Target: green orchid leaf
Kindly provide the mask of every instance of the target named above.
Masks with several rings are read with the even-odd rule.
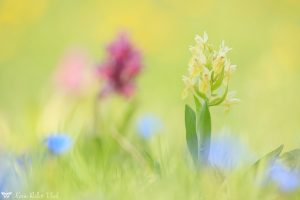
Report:
[[[251,168],[249,172],[255,177],[256,182],[261,183],[264,181],[265,177],[266,170],[269,166],[271,164],[276,161],[279,157],[283,149],[283,145],[281,145],[274,150],[270,152],[255,162],[253,166]]]
[[[196,107],[196,110],[200,110],[202,106],[200,101],[198,97],[194,95],[194,99]]]
[[[277,159],[278,159],[283,149],[283,145],[281,145],[274,150],[270,152],[255,162],[254,167],[254,168],[258,169],[261,166],[265,167],[267,165],[272,162],[273,162]]]
[[[207,102],[204,102],[204,103],[201,109],[199,110],[197,110],[197,116],[196,127],[198,138],[198,148],[199,146],[198,152],[199,150],[198,157],[199,161],[203,160],[206,161],[208,160],[209,150],[210,146],[211,130],[211,118],[209,108]]]
[[[282,145],[281,145],[274,150],[270,152],[257,161],[256,161],[255,165],[257,165],[263,162],[267,162],[266,161],[268,162],[276,160],[280,155],[282,151],[284,146]]]
[[[185,119],[186,137],[187,145],[190,152],[192,156],[194,162],[197,162],[198,152],[198,143],[196,129],[196,116],[194,110],[187,105],[185,107]]]
[[[284,153],[281,157],[281,158],[287,165],[293,169],[297,169],[300,170],[300,149],[294,149],[294,150]]]

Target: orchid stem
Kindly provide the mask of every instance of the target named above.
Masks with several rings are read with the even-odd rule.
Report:
[[[99,100],[98,95],[94,100],[93,105],[94,103],[93,108],[93,116],[94,114],[93,123],[93,134],[97,135],[99,128],[99,117],[100,119],[99,114]]]

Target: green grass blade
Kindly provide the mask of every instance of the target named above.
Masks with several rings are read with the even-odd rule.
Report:
[[[300,149],[294,149],[294,150],[284,153],[281,157],[281,158],[287,165],[293,169],[300,170]]]

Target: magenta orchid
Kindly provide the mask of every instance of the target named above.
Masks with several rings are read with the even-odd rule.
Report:
[[[134,81],[136,77],[140,72],[142,67],[142,60],[140,51],[134,47],[128,37],[125,33],[120,33],[115,40],[110,43],[106,48],[107,56],[103,63],[98,67],[98,74],[101,78],[105,80],[105,85],[100,94],[100,97],[103,97],[112,92],[115,92],[121,95],[126,97],[130,97],[134,94],[136,87]]]

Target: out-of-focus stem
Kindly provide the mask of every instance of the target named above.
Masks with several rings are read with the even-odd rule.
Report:
[[[140,152],[124,137],[115,129],[114,128],[111,132],[111,136],[114,138],[121,147],[122,148],[127,152],[138,162],[140,166],[145,168],[149,168],[149,167],[146,161]]]
[[[129,107],[128,106],[127,110],[121,123],[118,130],[123,134],[126,134],[126,131],[131,121],[134,116],[135,112],[137,108],[137,101],[138,100],[134,99],[128,103],[130,104]]]
[[[99,119],[100,121],[99,117],[100,119],[99,112],[99,99],[97,95],[95,99],[94,97],[93,108],[93,134],[97,135],[96,134],[98,133],[99,127]]]

